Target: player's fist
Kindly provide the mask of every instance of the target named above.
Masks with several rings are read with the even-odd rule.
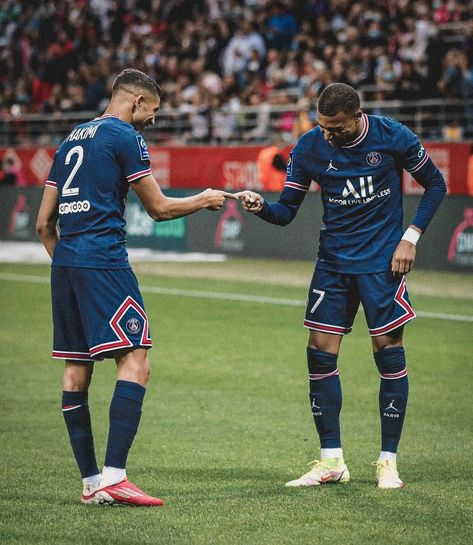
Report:
[[[412,243],[405,240],[401,240],[398,245],[394,253],[392,258],[391,265],[393,275],[398,277],[408,273],[412,270],[413,266],[416,256],[416,246]]]
[[[238,197],[234,194],[219,190],[208,188],[200,194],[203,199],[204,205],[203,207],[213,211],[216,211],[222,208],[226,198],[232,199],[236,200]]]
[[[261,211],[263,207],[264,202],[264,198],[259,194],[249,190],[245,190],[235,194],[239,198],[241,199],[243,207],[247,212],[257,213]]]

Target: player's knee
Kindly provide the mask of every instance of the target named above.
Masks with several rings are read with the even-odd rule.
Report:
[[[338,372],[337,363],[338,355],[309,347],[307,347],[307,361],[310,376],[316,376],[321,379],[328,375]]]
[[[75,362],[67,361],[66,362],[63,379],[63,390],[71,392],[87,391],[90,384],[93,370],[93,364],[76,364]]]
[[[388,347],[374,353],[374,358],[380,374],[386,378],[400,378],[402,377],[391,376],[399,374],[403,376],[406,368],[406,361],[404,347]]]
[[[132,350],[117,358],[118,374],[119,379],[138,383],[145,386],[149,380],[151,373],[151,367],[146,353],[147,352],[141,349]]]

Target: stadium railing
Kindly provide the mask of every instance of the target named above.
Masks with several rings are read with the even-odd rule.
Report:
[[[289,144],[300,135],[303,118],[306,127],[307,121],[316,124],[315,105],[301,109],[297,104],[275,106],[264,103],[256,107],[224,107],[218,110],[205,109],[197,111],[163,108],[158,115],[156,124],[145,132],[148,143],[172,145],[197,144],[254,144],[267,143],[274,133],[282,135]],[[385,115],[396,119],[414,130],[423,140],[447,140],[453,142],[473,140],[473,100],[427,100],[407,102],[395,100],[381,101],[363,101],[363,109],[370,114]],[[60,112],[44,114],[26,114],[19,116],[4,116],[0,121],[0,147],[33,146],[55,147],[68,135],[72,127],[96,116],[97,112],[85,111],[81,112]]]

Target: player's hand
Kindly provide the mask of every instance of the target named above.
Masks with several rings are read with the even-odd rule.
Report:
[[[401,240],[398,245],[393,255],[391,263],[391,267],[393,275],[397,277],[403,276],[412,270],[413,266],[416,256],[416,246],[412,243],[405,240]]]
[[[262,210],[264,202],[264,198],[259,194],[249,190],[245,190],[235,194],[242,202],[243,207],[247,212],[256,213],[260,212]]]
[[[237,200],[238,198],[237,194],[233,194],[228,192],[209,188],[204,191],[201,194],[204,200],[204,207],[210,210],[215,211],[219,210],[223,205],[226,199],[230,199]]]

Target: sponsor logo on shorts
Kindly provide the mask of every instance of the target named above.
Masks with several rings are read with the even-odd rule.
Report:
[[[61,203],[59,206],[59,214],[63,215],[76,213],[85,212],[89,211],[91,207],[90,203],[87,199],[83,201],[75,201],[68,203]]]
[[[141,330],[141,325],[138,319],[133,317],[129,319],[126,323],[126,328],[128,332],[132,334],[136,334],[140,332]]]

